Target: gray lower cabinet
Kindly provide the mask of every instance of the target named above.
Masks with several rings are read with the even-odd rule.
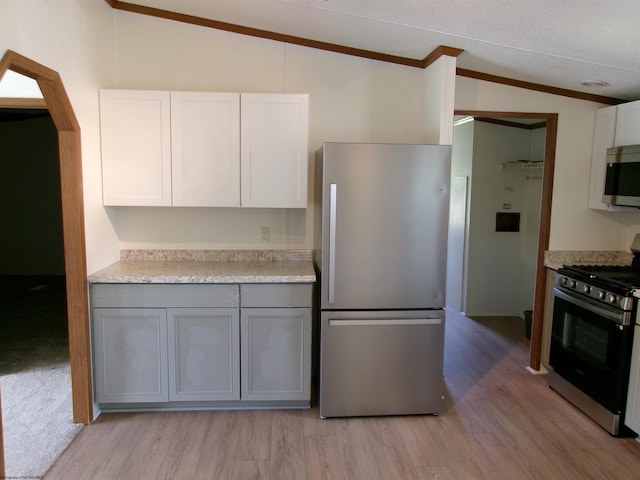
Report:
[[[241,312],[242,363],[242,398],[248,400],[304,400],[310,398],[311,346],[311,313],[309,308],[243,308]]]
[[[186,408],[272,406],[308,406],[310,401],[311,365],[311,284],[204,285],[200,284],[91,284],[93,350],[96,401],[103,409],[152,408]]]
[[[167,310],[168,316],[168,345],[169,401],[240,400],[240,345],[238,308],[172,308]]]
[[[168,402],[167,383],[168,379],[167,360],[167,334],[166,309],[140,308],[98,308],[93,310],[93,339],[96,400],[100,403],[145,402]]]

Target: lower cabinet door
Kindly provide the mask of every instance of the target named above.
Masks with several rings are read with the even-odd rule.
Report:
[[[235,308],[169,308],[168,313],[169,379],[169,401],[191,401],[236,400],[240,398],[239,310]]]
[[[307,308],[241,308],[241,358],[242,370],[241,374],[242,400],[310,400],[311,353],[311,310]]]
[[[95,308],[93,314],[94,358],[96,399],[98,403],[164,402],[168,401],[167,374],[167,329],[165,309],[142,308]]]

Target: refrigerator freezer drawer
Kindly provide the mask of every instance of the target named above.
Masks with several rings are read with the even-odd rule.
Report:
[[[334,417],[421,414],[434,414],[439,412],[443,403],[443,363],[445,310],[432,310],[386,311],[322,311],[321,316],[321,359],[319,406],[321,418]]]

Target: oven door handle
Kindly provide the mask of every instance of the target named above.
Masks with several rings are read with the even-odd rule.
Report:
[[[588,301],[580,299],[568,294],[556,287],[554,290],[554,295],[559,298],[580,307],[593,312],[604,317],[605,318],[621,325],[631,325],[631,317],[629,312],[619,311],[615,312]]]

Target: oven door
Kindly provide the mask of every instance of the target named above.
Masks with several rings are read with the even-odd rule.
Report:
[[[622,412],[625,407],[633,332],[633,325],[624,325],[632,313],[595,303],[584,297],[579,297],[560,288],[555,288],[554,310],[549,361],[555,372],[612,412]]]

